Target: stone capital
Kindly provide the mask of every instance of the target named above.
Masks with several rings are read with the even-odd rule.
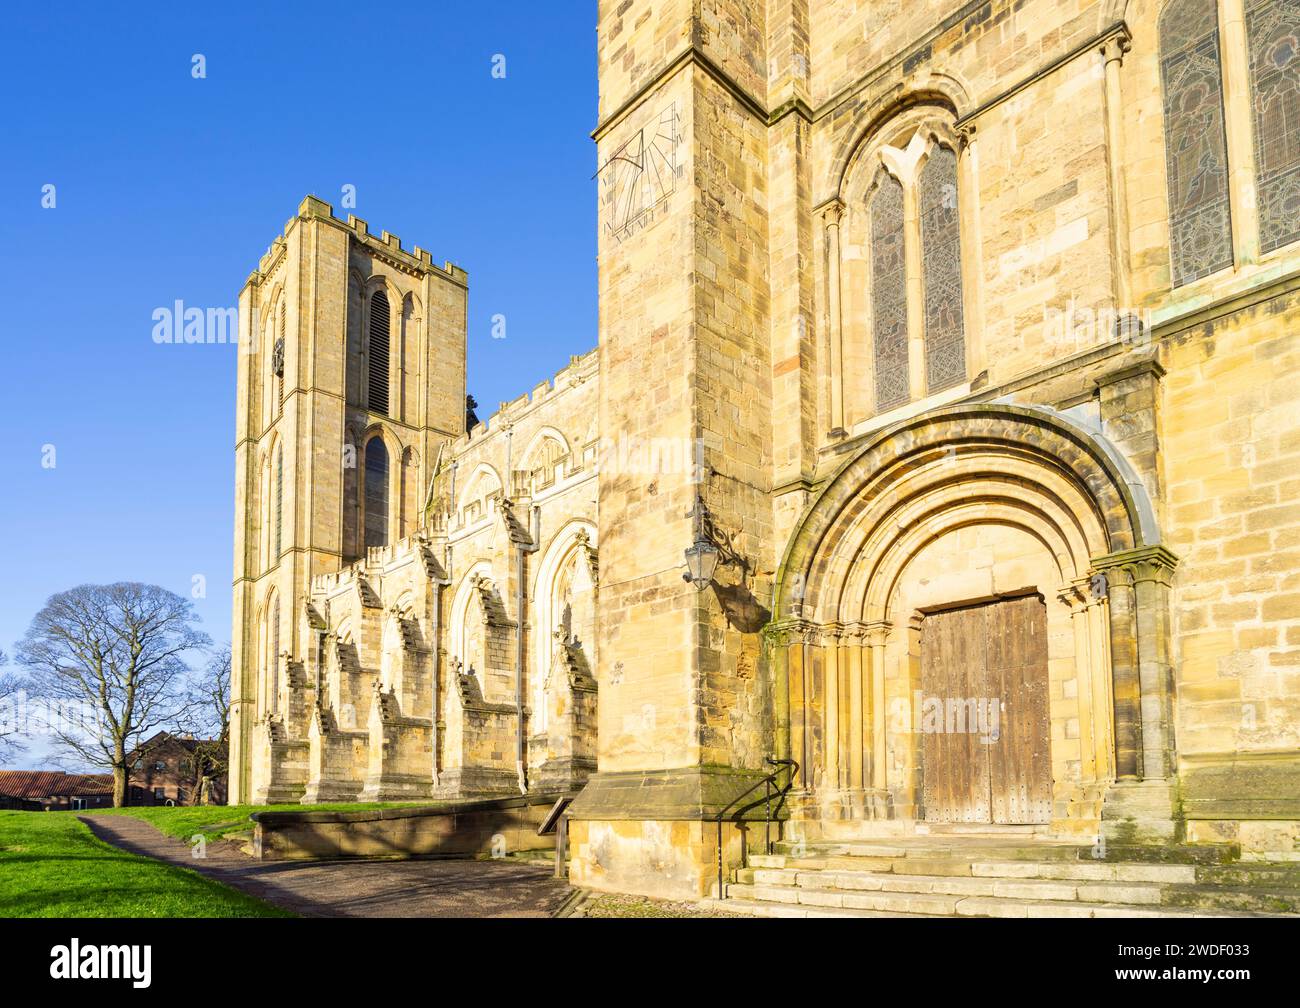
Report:
[[[824,226],[828,231],[833,228],[838,228],[842,220],[845,208],[843,202],[837,198],[833,198],[820,208],[820,214]]]
[[[873,648],[886,646],[893,628],[893,623],[883,620],[873,620],[865,624],[867,643]]]
[[[1132,549],[1094,558],[1093,570],[1103,576],[1111,586],[1135,587],[1139,583],[1155,582],[1168,587],[1172,581],[1173,572],[1178,564],[1178,557],[1161,544]]]
[[[1120,30],[1103,40],[1099,45],[1099,50],[1103,57],[1103,63],[1108,64],[1113,61],[1122,62],[1123,58],[1132,48],[1132,40],[1127,28],[1120,28]]]

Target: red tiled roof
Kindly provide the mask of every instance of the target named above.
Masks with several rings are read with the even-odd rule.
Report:
[[[112,778],[108,775],[69,774],[61,771],[0,771],[0,795],[23,800],[38,800],[55,796],[77,796],[110,793],[112,789]]]

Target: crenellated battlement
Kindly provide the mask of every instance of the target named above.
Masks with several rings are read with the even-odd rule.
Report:
[[[477,444],[485,438],[503,430],[507,424],[515,423],[546,401],[596,377],[598,370],[598,349],[593,349],[584,354],[570,356],[570,363],[550,379],[540,383],[530,392],[522,394],[513,400],[500,403],[497,411],[453,442],[452,459],[472,443]]]
[[[332,205],[313,195],[307,195],[299,205],[297,214],[286,222],[281,233],[276,236],[259,260],[258,268],[248,278],[248,283],[257,284],[273,272],[288,248],[288,239],[301,221],[312,219],[325,221],[350,232],[353,239],[399,268],[418,275],[432,274],[463,287],[468,287],[468,274],[464,269],[447,260],[440,266],[434,263],[430,252],[418,245],[408,250],[404,248],[400,237],[383,230],[377,236],[372,234],[366,221],[352,214],[347,215],[346,220],[336,217]]]

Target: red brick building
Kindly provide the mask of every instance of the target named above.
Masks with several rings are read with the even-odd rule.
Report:
[[[135,806],[163,805],[170,802],[177,805],[224,804],[226,800],[226,749],[216,741],[172,734],[163,730],[141,744],[128,756],[128,804]]]
[[[36,811],[93,809],[112,807],[112,776],[100,774],[71,774],[60,771],[32,770],[0,771],[0,809]]]

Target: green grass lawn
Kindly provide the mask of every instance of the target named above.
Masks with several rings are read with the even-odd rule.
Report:
[[[283,917],[292,915],[185,869],[126,853],[96,839],[74,813],[0,811],[0,917]]]
[[[306,806],[298,804],[268,805],[172,807],[160,806],[96,810],[93,815],[128,815],[147,821],[164,834],[188,841],[201,832],[208,842],[234,832],[251,831],[253,825],[248,816],[255,812],[286,811],[356,811],[405,805],[435,806],[439,803],[417,802],[413,803],[341,803],[310,805]]]

